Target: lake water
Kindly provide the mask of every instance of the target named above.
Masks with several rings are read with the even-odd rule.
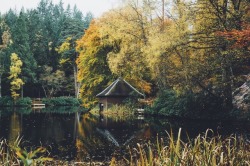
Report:
[[[56,159],[83,161],[109,161],[112,156],[116,156],[121,157],[128,152],[128,145],[132,148],[136,146],[137,143],[155,143],[157,135],[161,138],[167,138],[166,130],[168,132],[172,131],[174,135],[177,135],[179,128],[182,128],[182,135],[184,140],[187,139],[187,134],[191,139],[204,132],[208,129],[213,129],[214,132],[226,136],[233,134],[241,135],[246,138],[250,137],[250,122],[233,122],[201,121],[175,119],[171,119],[156,117],[131,116],[119,116],[115,115],[111,117],[105,116],[94,115],[90,113],[81,113],[78,108],[60,107],[62,108],[54,108],[50,110],[40,110],[32,111],[31,109],[13,110],[4,109],[0,110],[0,138],[7,139],[10,143],[15,141],[18,136],[22,136],[22,146],[36,148],[34,147],[42,146],[46,147],[50,153],[50,155]]]

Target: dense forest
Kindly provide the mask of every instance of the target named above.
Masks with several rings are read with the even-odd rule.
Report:
[[[53,4],[53,2],[49,0],[41,0],[36,9],[27,10],[23,9],[19,12],[11,9],[6,13],[0,16],[0,32],[1,38],[0,42],[1,46],[0,55],[1,65],[2,91],[2,95],[10,95],[10,91],[12,87],[10,83],[14,81],[10,78],[10,66],[13,66],[10,58],[12,53],[15,53],[20,59],[22,63],[20,67],[20,73],[18,74],[23,83],[20,93],[24,96],[35,97],[49,97],[61,95],[75,95],[74,88],[74,59],[77,55],[74,48],[66,53],[61,53],[60,50],[62,44],[69,39],[75,41],[84,35],[84,29],[87,29],[93,17],[91,13],[84,14],[78,10],[76,6],[72,7],[68,5],[66,9],[64,9],[62,0],[59,4]],[[72,61],[65,64],[68,58]]]
[[[62,3],[54,4],[48,0],[42,0],[36,9],[28,10],[21,10],[20,14],[12,10],[0,16],[0,33],[2,37],[0,50],[1,68],[2,95],[15,94],[15,89],[21,86],[20,94],[25,96],[34,97],[73,96],[80,97],[83,101],[84,106],[91,107],[96,103],[96,95],[117,77],[123,77],[147,96],[155,100],[151,107],[159,113],[170,115],[184,114],[189,110],[200,112],[215,112],[219,111],[226,112],[233,109],[233,91],[245,82],[250,71],[250,4],[249,0],[171,0],[167,1],[161,0],[123,0],[120,7],[112,9],[95,20],[90,12],[85,15],[74,6],[73,10],[69,5],[65,10]],[[17,68],[11,57],[14,52],[18,60],[22,61]],[[15,66],[18,70],[10,72],[11,67]]]

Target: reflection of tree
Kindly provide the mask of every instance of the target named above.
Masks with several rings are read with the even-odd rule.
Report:
[[[51,107],[47,107],[41,110],[43,111],[41,112],[52,113],[67,114],[76,112],[84,110],[83,109],[82,107],[72,106],[57,106],[53,107],[53,106]]]
[[[15,112],[11,115],[10,122],[10,130],[9,137],[8,139],[10,144],[14,144],[14,143],[18,136],[20,136],[20,135],[22,131],[21,120],[19,115]]]
[[[127,145],[132,144],[136,145],[137,141],[142,140],[148,139],[152,136],[152,132],[150,127],[142,121],[138,121],[133,118],[118,118],[114,116],[114,118],[108,117],[106,116],[100,117],[89,113],[81,116],[81,117],[77,124],[78,136],[77,134],[76,144],[78,153],[77,154],[77,160],[86,160],[87,158],[91,158],[91,156],[100,156],[99,160],[103,160],[104,157],[110,157],[118,152],[119,153],[126,149]],[[98,160],[98,157],[91,159]]]
[[[97,117],[92,115],[93,114],[86,113],[81,116],[80,119],[77,124],[78,134],[76,141],[76,145],[78,151],[76,159],[79,160],[83,160],[83,156],[85,160],[92,157],[93,156],[98,156],[100,157],[109,156],[112,154],[114,146],[100,136],[97,131],[96,128],[98,124],[98,119]]]
[[[17,112],[20,114],[27,114],[27,115],[31,113],[32,112],[32,108],[30,107],[22,107],[18,108]]]
[[[37,113],[32,113],[28,115],[23,115],[23,130],[22,134],[25,141],[25,147],[31,147],[42,146],[47,148],[50,152],[53,157],[58,158],[56,157],[62,158],[73,159],[76,153],[75,140],[73,136],[74,134],[74,114],[63,114],[51,113],[35,112]]]

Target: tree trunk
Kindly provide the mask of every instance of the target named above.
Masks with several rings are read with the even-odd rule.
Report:
[[[0,97],[2,97],[1,88],[2,90],[1,84],[2,78],[1,80],[2,76],[2,73],[0,73]]]
[[[23,89],[23,84],[21,87],[21,97],[23,100],[23,92],[24,94]]]
[[[164,22],[165,18],[165,0],[162,0],[162,32],[164,29],[164,24],[165,20]]]
[[[42,86],[45,96],[47,99],[47,95],[46,90],[44,86]]]
[[[222,61],[221,65],[222,69],[222,85],[223,83],[222,91],[223,103],[223,107],[225,111],[229,111],[233,108],[232,99],[232,78],[231,67],[227,56],[226,55],[222,55]]]
[[[79,87],[80,89],[79,85],[79,81],[78,83],[77,78],[78,72],[77,65],[75,65],[77,64],[73,65],[74,75],[74,81],[75,93],[75,97],[78,98],[79,98]]]

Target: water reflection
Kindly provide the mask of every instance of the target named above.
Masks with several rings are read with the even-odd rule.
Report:
[[[11,116],[10,118],[9,127],[10,125],[10,130],[8,138],[9,142],[13,144],[18,136],[19,136],[22,131],[22,124],[21,126],[22,120],[22,116],[18,116],[18,114],[14,112]]]
[[[29,109],[27,110],[8,110],[6,109],[0,110],[0,137],[3,138],[8,139],[9,142],[13,142],[19,135],[23,137],[23,142],[22,146],[31,147],[42,146],[47,147],[53,157],[59,159],[82,161],[88,161],[95,160],[100,161],[109,160],[113,155],[120,156],[128,152],[126,148],[129,144],[130,147],[135,147],[137,143],[147,143],[149,140],[154,143],[156,139],[157,134],[161,137],[166,138],[166,131],[170,132],[171,131],[176,135],[181,126],[183,133],[183,139],[187,138],[185,133],[188,133],[190,138],[196,137],[199,133],[205,132],[208,127],[223,135],[238,134],[242,134],[248,137],[249,127],[249,122],[234,123],[232,122],[220,122],[168,119],[164,119],[149,117],[140,118],[129,115],[127,116],[112,116],[94,115],[90,113],[84,113],[78,110],[80,108],[68,108],[56,108],[49,110],[45,110],[33,111]]]

